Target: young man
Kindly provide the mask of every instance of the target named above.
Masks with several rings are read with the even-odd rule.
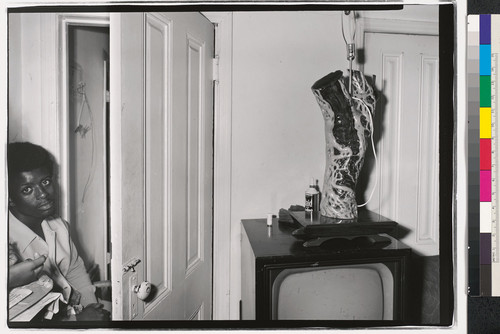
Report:
[[[61,292],[68,305],[70,317],[79,320],[87,320],[102,321],[109,320],[109,312],[105,311],[97,301],[94,288],[86,271],[83,261],[79,256],[70,236],[68,224],[55,214],[58,201],[58,197],[53,178],[53,162],[49,153],[42,147],[31,143],[24,142],[8,144],[9,215],[9,288],[25,284],[37,279],[41,272],[46,273],[54,281],[54,288]]]

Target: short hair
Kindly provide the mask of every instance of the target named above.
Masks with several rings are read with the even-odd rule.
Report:
[[[9,178],[15,174],[22,172],[34,170],[38,168],[46,167],[52,174],[53,170],[53,161],[50,153],[44,148],[38,145],[28,142],[15,142],[8,144],[7,158],[8,164],[8,170]]]

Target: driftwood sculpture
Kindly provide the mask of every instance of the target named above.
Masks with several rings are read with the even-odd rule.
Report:
[[[311,88],[321,109],[325,123],[326,147],[326,166],[324,180],[322,200],[320,206],[320,212],[323,217],[333,218],[336,223],[352,222],[356,221],[358,212],[355,191],[360,171],[363,165],[365,153],[373,131],[373,124],[372,117],[375,107],[375,98],[374,91],[362,73],[358,71],[352,71],[352,92],[349,94],[349,78],[344,78],[341,70],[327,75],[316,82]]]

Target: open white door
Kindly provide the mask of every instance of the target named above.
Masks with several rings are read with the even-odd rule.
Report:
[[[429,256],[439,254],[439,90],[439,37],[435,34],[403,34],[372,32],[364,32],[364,47],[367,55],[364,69],[365,75],[376,75],[376,83],[381,94],[378,101],[375,130],[379,166],[371,170],[367,193],[372,190],[378,177],[378,184],[372,200],[366,205],[369,209],[395,220],[411,232],[401,240],[413,248],[418,253]],[[369,153],[366,161],[373,159],[373,154]]]
[[[111,17],[110,31],[111,35],[111,206],[113,306],[113,320],[210,320],[212,312],[212,254],[213,120],[212,62],[214,46],[214,25],[199,13],[114,13]],[[152,290],[148,299],[140,300],[132,287],[145,281],[152,283]]]

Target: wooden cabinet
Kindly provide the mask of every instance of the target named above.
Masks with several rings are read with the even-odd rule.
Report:
[[[280,222],[275,218],[271,227],[267,226],[265,219],[251,219],[242,221],[242,295],[241,312],[242,320],[291,320],[289,313],[301,320],[352,320],[389,321],[400,324],[407,320],[407,286],[411,249],[387,234],[364,236],[336,237],[325,242],[320,246],[312,247],[304,247],[304,241],[293,236],[292,232],[301,226]],[[301,306],[305,313],[297,313]],[[363,305],[371,305],[369,310]],[[306,289],[311,292],[304,295]],[[316,273],[310,276],[307,272]],[[293,284],[300,285],[293,288]],[[372,275],[375,279],[371,281]]]

